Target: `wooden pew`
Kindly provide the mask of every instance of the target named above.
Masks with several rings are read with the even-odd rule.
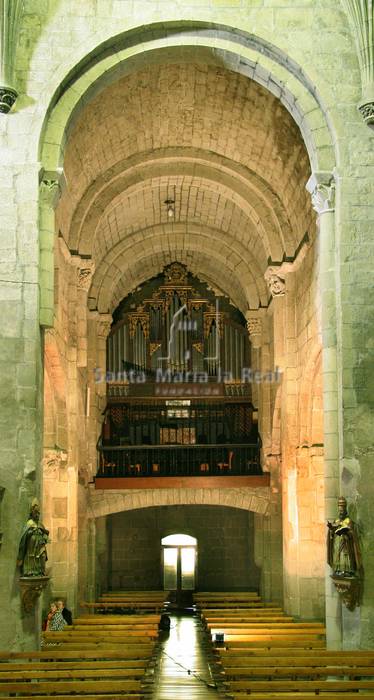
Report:
[[[263,631],[293,631],[301,630],[317,632],[320,634],[325,634],[325,627],[322,623],[302,622],[275,622],[271,621],[257,622],[238,622],[230,620],[221,623],[219,629],[230,631],[230,629],[247,631],[255,630],[260,632]],[[218,629],[218,624],[209,622],[206,626],[209,630]]]
[[[277,611],[281,612],[283,610],[279,607],[277,607],[270,605],[265,605],[260,601],[249,601],[235,602],[235,606],[229,601],[220,601],[218,605],[216,600],[209,601],[206,600],[199,603],[198,602],[196,607],[210,609],[208,608],[217,609],[227,609],[231,611],[234,608],[238,610],[251,609],[258,609],[263,610],[270,609],[273,611]]]
[[[193,595],[194,601],[200,601],[204,600],[233,601],[231,602],[254,600],[261,600],[261,598],[257,592],[195,592]]]
[[[149,659],[128,659],[124,660],[119,658],[116,660],[109,661],[87,660],[76,660],[64,659],[63,666],[60,661],[42,660],[26,662],[4,661],[0,661],[0,674],[7,672],[15,673],[27,671],[42,671],[40,670],[51,671],[60,670],[100,669],[104,670],[109,669],[147,669],[149,665]]]
[[[81,647],[76,651],[63,651],[53,648],[43,651],[13,652],[0,652],[0,700],[7,700],[17,694],[17,698],[27,698],[31,700],[45,700],[51,696],[56,700],[98,700],[102,698],[114,700],[141,700],[145,687],[147,670],[152,666],[150,658],[154,645],[148,643],[135,646],[131,644],[124,645],[121,651],[100,649],[96,651],[84,651]]]
[[[158,624],[160,620],[160,614],[153,614],[137,613],[139,614],[115,615],[96,615],[93,617],[92,615],[82,616],[75,618],[73,626],[77,625],[94,626],[99,624],[112,625],[123,625],[136,623],[137,624]]]
[[[285,649],[244,649],[217,649],[224,671],[228,689],[228,696],[237,700],[264,700],[274,698],[281,700],[298,700],[322,693],[321,698],[325,697],[336,700],[346,700],[361,697],[361,690],[364,697],[374,700],[374,651],[334,651],[323,649],[306,651],[292,648]]]
[[[119,602],[118,601],[112,602],[85,602],[80,602],[80,607],[85,608],[94,612],[97,610],[99,611],[125,610],[139,610],[158,611],[162,610],[164,603],[160,601],[148,602],[139,601],[125,602],[127,601]]]
[[[34,696],[35,692],[39,696],[55,696],[57,690],[60,695],[69,695],[75,698],[79,695],[85,697],[88,692],[92,695],[115,693],[131,697],[131,693],[136,693],[140,696],[142,689],[141,681],[136,679],[106,680],[91,679],[73,680],[65,680],[43,681],[45,680],[25,681],[8,680],[0,682],[0,690],[1,694],[12,694],[16,693],[25,697],[30,696]]]
[[[246,609],[233,607],[225,608],[215,607],[217,608],[206,608],[202,605],[201,609],[203,613],[206,609],[206,614],[213,615],[220,615],[224,616],[239,615],[285,615],[284,611],[279,606],[273,605],[274,606],[267,605],[266,607],[262,606],[259,606],[255,608]]]
[[[25,660],[26,659],[32,660],[37,659],[42,660],[62,661],[95,660],[123,660],[130,659],[132,660],[146,658],[150,656],[154,648],[154,643],[149,642],[145,644],[131,643],[120,649],[101,649],[99,648],[87,650],[80,648],[78,650],[66,649],[61,649],[57,647],[52,647],[47,649],[18,652],[0,651],[0,664],[4,662]]]
[[[337,658],[341,658],[346,664],[350,659],[354,660],[358,658],[372,658],[374,655],[374,651],[368,650],[357,650],[341,651],[322,649],[305,651],[301,649],[296,649],[292,648],[271,650],[265,649],[255,649],[251,648],[247,649],[219,647],[214,650],[219,657],[224,656],[225,659],[230,658],[235,659],[239,657],[244,657],[249,661],[262,663],[261,658],[266,663],[271,663],[274,657],[274,664],[281,663],[283,658],[295,658],[296,662],[301,658],[315,660],[323,657],[328,662],[335,663]]]
[[[240,691],[250,694],[250,700],[253,700],[257,693],[262,693],[264,697],[283,697],[283,692],[303,693],[302,697],[304,697],[304,693],[342,692],[341,698],[345,698],[345,692],[350,691],[369,690],[374,691],[374,680],[370,679],[360,680],[327,680],[323,679],[315,680],[301,680],[295,681],[271,678],[271,680],[231,680],[229,686],[230,690],[229,695],[237,699],[245,697],[244,693],[239,695]],[[293,698],[299,698],[301,695],[294,695]],[[275,696],[274,693],[279,693],[279,695]]]
[[[296,650],[299,649],[304,650],[321,649],[325,649],[325,641],[316,639],[292,638],[292,641],[288,638],[284,639],[278,637],[272,638],[266,638],[265,636],[260,639],[256,637],[253,641],[248,639],[242,640],[235,638],[228,640],[225,635],[224,648],[231,651],[237,650],[241,653],[245,650],[259,649],[270,650],[274,650],[280,648],[286,648],[288,652],[290,647]]]

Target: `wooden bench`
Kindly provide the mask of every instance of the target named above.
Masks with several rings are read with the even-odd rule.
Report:
[[[286,615],[281,608],[277,606],[270,606],[270,605],[266,607],[262,606],[258,606],[254,608],[247,609],[247,608],[236,607],[218,608],[220,607],[210,608],[201,607],[201,611],[207,614],[212,615],[228,616],[237,615],[247,615],[254,616],[259,615],[263,616],[270,615]]]
[[[46,681],[37,679],[29,682],[12,680],[1,681],[0,686],[0,694],[14,694],[26,696],[32,696],[36,694],[39,696],[55,696],[56,691],[61,695],[68,695],[85,694],[89,693],[92,695],[115,693],[123,695],[126,694],[131,697],[130,693],[136,693],[140,696],[142,689],[142,685],[140,681],[134,679],[108,680],[92,680],[88,679],[82,680],[62,680]]]
[[[352,692],[341,691],[329,689],[329,690],[319,695],[318,691],[306,690],[301,693],[299,692],[292,692],[290,693],[282,691],[278,693],[273,691],[271,695],[268,693],[256,692],[248,694],[244,692],[228,692],[226,696],[233,700],[269,700],[271,697],[271,700],[302,700],[310,698],[323,700],[324,697],[327,700],[358,700],[363,697],[366,700],[374,700],[374,693],[372,692],[358,693],[363,688],[358,688]]]
[[[125,610],[141,610],[158,611],[163,608],[163,602],[142,602],[144,601],[120,602],[117,601],[113,602],[85,602],[83,601],[79,603],[81,607],[94,611],[98,610],[99,611],[116,610],[120,609]]]
[[[66,649],[70,648],[74,650],[81,648],[86,650],[100,648],[101,646],[106,649],[120,649],[128,646],[129,642],[127,638],[121,638],[111,639],[111,635],[107,637],[100,637],[79,639],[75,638],[63,638],[60,633],[52,633],[60,636],[43,637],[42,649],[48,649],[57,646],[62,649]],[[143,646],[151,641],[149,637],[143,637],[139,638],[136,638],[136,643]]]
[[[325,648],[325,641],[316,639],[303,639],[291,638],[283,639],[278,637],[271,639],[267,639],[264,635],[261,639],[257,638],[253,640],[246,639],[242,640],[235,637],[229,640],[225,636],[224,645],[225,649],[233,650],[236,649],[241,652],[246,649],[250,650],[252,649],[261,648],[265,650],[270,650],[285,647],[289,654],[289,648],[306,650],[307,649],[321,649]]]
[[[346,700],[361,697],[360,691],[364,691],[364,698],[374,698],[374,671],[374,651],[334,651],[325,649],[305,651],[293,648],[284,650],[274,649],[238,650],[222,649],[218,652],[228,686],[228,695],[236,700],[265,700],[270,698],[282,700],[298,700],[303,698],[319,696],[337,700]]]
[[[342,692],[341,699],[345,698],[345,691],[374,690],[374,680],[370,679],[362,680],[327,680],[323,679],[315,680],[302,680],[296,681],[277,679],[272,678],[271,680],[231,680],[229,686],[229,695],[238,698],[237,692],[244,691],[250,694],[250,699],[253,700],[256,692],[261,692],[264,698],[269,697],[273,698],[278,697],[284,698],[283,692],[294,692],[293,699],[301,697],[297,693],[303,693],[302,698],[305,692],[313,693],[332,692]],[[280,693],[276,697],[274,693]],[[246,695],[240,695],[241,699]]]
[[[144,677],[145,667],[113,668],[103,668],[99,661],[95,666],[89,669],[82,663],[80,667],[66,668],[65,664],[58,664],[56,668],[30,668],[30,664],[25,664],[24,667],[16,670],[0,668],[0,695],[3,680],[10,680],[25,681],[38,679],[48,681],[52,679],[68,679],[89,680],[95,678],[102,679],[107,678],[114,679],[123,678],[124,680],[133,679],[138,679]]]
[[[137,644],[127,643],[121,644],[121,650],[100,648],[87,651],[81,648],[85,645],[78,641],[79,648],[75,651],[52,647],[42,651],[12,652],[0,652],[0,700],[8,700],[16,694],[18,698],[32,700],[45,700],[51,696],[56,700],[101,700],[141,700],[147,679],[146,674],[151,664],[151,655],[154,648],[148,637],[145,643],[139,644],[139,638],[135,638]],[[58,639],[65,634],[61,632],[46,632],[45,637]],[[114,631],[112,628],[108,644],[118,645],[112,642]],[[73,630],[68,636],[76,637],[80,635]],[[89,629],[90,635],[96,637],[94,633]]]
[[[235,597],[233,598],[240,597],[259,597],[258,591],[198,591],[194,593],[194,598],[205,597]]]
[[[93,660],[124,660],[128,659],[132,660],[148,658],[152,653],[154,648],[154,643],[149,642],[145,644],[129,644],[119,649],[97,649],[85,650],[81,648],[77,650],[67,649],[61,649],[57,647],[52,647],[45,650],[36,650],[21,652],[16,652],[0,651],[0,665],[4,662],[8,662],[12,660],[18,661],[28,659],[33,659],[58,661],[62,660],[66,661]]]
[[[268,609],[282,611],[282,608],[276,608],[270,605],[264,605],[264,603],[260,601],[243,601],[241,602],[235,601],[235,606],[229,601],[219,601],[219,606],[216,600],[208,601],[210,600],[205,600],[197,603],[197,607],[202,608],[223,609],[225,608],[230,610],[235,609],[239,610],[248,609],[262,609],[260,610]]]
[[[320,634],[325,634],[325,627],[322,623],[300,622],[277,622],[271,621],[257,622],[238,622],[230,620],[229,621],[225,621],[220,624],[220,629],[226,630],[229,632],[230,629],[239,630],[255,630],[260,632],[263,631],[284,631],[291,632],[301,630],[317,632]],[[206,625],[208,629],[217,629],[218,627],[216,623],[210,622]]]
[[[119,623],[123,624],[128,621],[151,622],[158,622],[160,618],[160,613],[152,613],[140,612],[138,613],[127,613],[126,615],[116,614],[102,616],[102,620],[106,624],[112,623],[115,624]],[[74,623],[87,624],[97,624],[98,615],[94,618],[89,614],[81,614],[75,618]]]
[[[81,661],[64,659],[63,666],[60,661],[42,660],[31,662],[16,662],[0,661],[0,674],[6,671],[13,673],[22,672],[27,670],[32,671],[76,670],[85,669],[134,669],[136,670],[149,668],[149,659],[128,659],[124,660],[119,658],[115,660],[110,661],[86,660]]]

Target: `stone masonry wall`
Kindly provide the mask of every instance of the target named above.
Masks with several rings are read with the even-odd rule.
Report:
[[[210,506],[173,506],[171,507],[150,508],[108,516],[107,526],[111,543],[110,547],[112,556],[109,566],[109,585],[114,589],[158,589],[163,587],[161,560],[161,539],[167,535],[179,533],[191,535],[198,540],[197,553],[197,589],[202,590],[257,590],[259,582],[259,571],[254,563],[253,540],[253,514],[238,509]]]

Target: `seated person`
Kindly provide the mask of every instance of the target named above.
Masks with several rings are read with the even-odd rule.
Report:
[[[50,604],[50,610],[47,616],[45,627],[45,631],[61,631],[65,628],[67,624],[56,604],[53,600]]]
[[[65,606],[65,601],[62,599],[57,599],[56,604],[58,609],[61,613],[64,619],[69,626],[73,624],[71,611]]]

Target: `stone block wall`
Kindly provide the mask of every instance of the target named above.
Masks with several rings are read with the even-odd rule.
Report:
[[[163,589],[161,559],[161,539],[167,535],[179,533],[188,534],[197,538],[197,589],[202,590],[259,590],[259,569],[254,562],[254,537],[253,514],[239,509],[211,506],[169,506],[156,508],[150,508],[115,514],[107,517],[108,539],[108,547],[112,557],[108,563],[108,584],[114,589]]]

